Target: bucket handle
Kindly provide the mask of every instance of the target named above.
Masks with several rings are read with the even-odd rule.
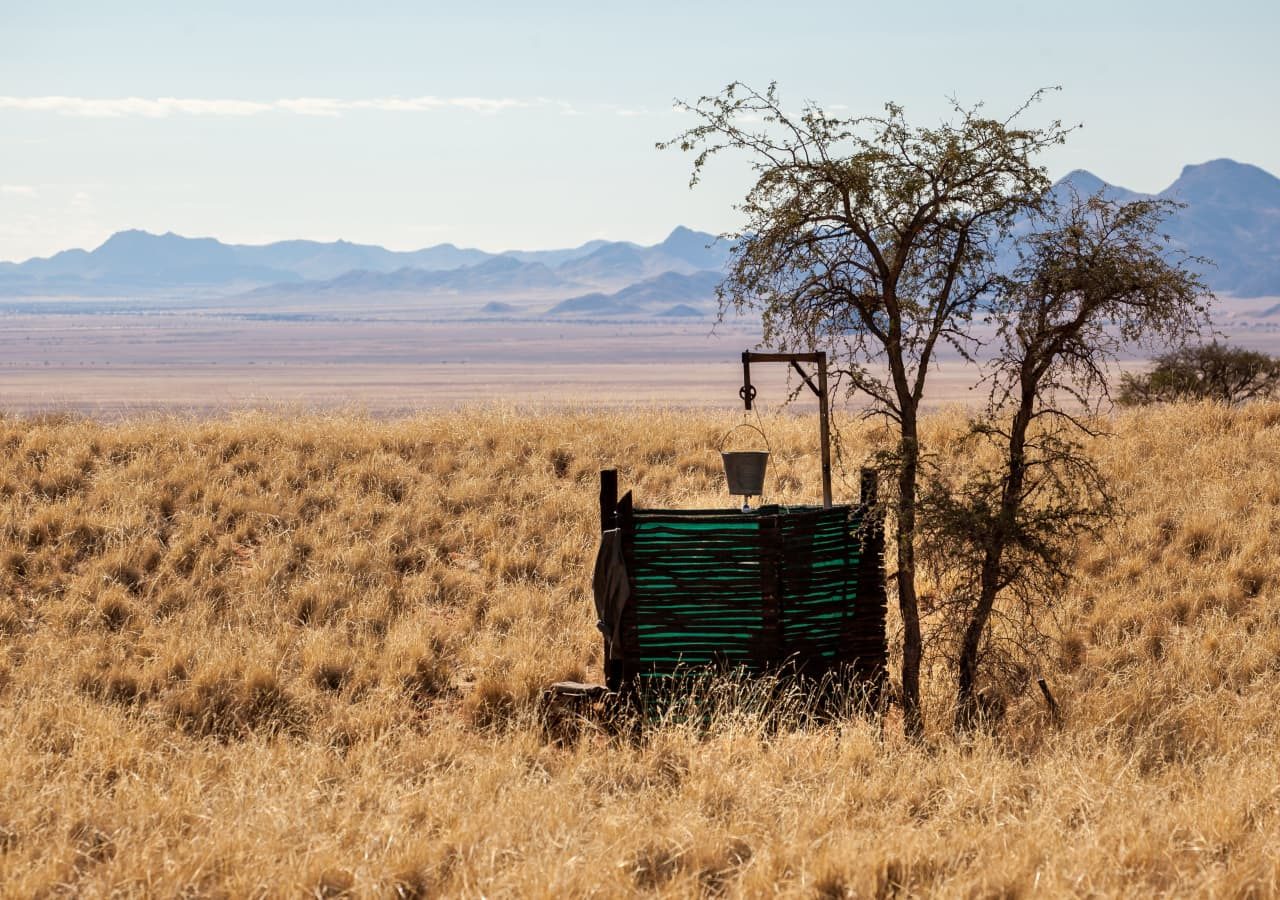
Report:
[[[772,454],[772,447],[764,431],[756,425],[749,422],[742,422],[731,429],[723,435],[717,443],[716,447],[717,451],[722,452],[726,440],[735,432],[743,428],[748,428],[757,432],[763,439],[770,454]]]

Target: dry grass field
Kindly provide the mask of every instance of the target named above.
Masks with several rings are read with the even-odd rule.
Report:
[[[556,679],[598,677],[600,651],[587,589],[595,544],[597,469],[615,463],[643,505],[726,504],[713,445],[726,423],[713,412],[562,413],[531,416],[495,408],[380,422],[354,416],[146,418],[107,424],[74,418],[0,418],[0,889],[5,896],[586,896],[1001,897],[1071,895],[1263,897],[1280,892],[1280,404],[1233,411],[1203,405],[1117,417],[1113,437],[1095,445],[1130,515],[1102,540],[1078,548],[1079,582],[1057,605],[1062,651],[1043,668],[1066,712],[1055,728],[1037,695],[1016,696],[994,732],[961,743],[945,730],[948,672],[929,675],[930,736],[923,746],[906,745],[892,716],[883,731],[863,719],[770,731],[750,711],[721,713],[708,727],[662,725],[635,739],[588,728],[574,739],[546,730],[539,715],[539,690]],[[783,418],[771,424],[779,496],[807,500],[816,486],[812,421]],[[881,437],[873,428],[847,425],[844,448],[850,472]],[[939,412],[928,426],[938,447],[961,426],[959,417]]]

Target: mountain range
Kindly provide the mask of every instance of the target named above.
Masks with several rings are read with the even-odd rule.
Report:
[[[683,316],[710,312],[714,307],[714,291],[729,259],[730,243],[682,226],[655,245],[596,240],[572,248],[498,253],[441,244],[414,251],[395,251],[374,245],[293,240],[263,245],[226,244],[217,240],[131,230],[114,234],[95,250],[74,249],[20,263],[0,263],[0,297],[127,297],[194,294],[255,306],[323,304],[332,299],[358,303],[394,297],[399,304],[446,305],[492,315],[612,316],[630,314]],[[1215,292],[1240,297],[1280,296],[1280,179],[1255,166],[1222,159],[1185,167],[1177,180],[1156,196],[1185,203],[1168,221],[1166,231],[1182,248],[1215,261],[1203,274]],[[1109,183],[1082,169],[1060,180],[1057,188],[1124,199],[1146,196]]]
[[[671,305],[669,310],[659,310],[658,315],[688,316],[696,313],[699,304],[715,296],[716,287],[723,277],[720,271],[705,270],[689,274],[670,271],[638,282],[611,293],[594,292],[565,300],[548,309],[549,315],[617,315]]]
[[[1106,182],[1089,172],[1079,169],[1060,180],[1059,187],[1070,185],[1082,196],[1102,192],[1107,196],[1122,201],[1148,197],[1171,200],[1186,204],[1169,218],[1164,229],[1176,244],[1191,253],[1213,261],[1201,273],[1214,292],[1239,297],[1280,296],[1280,180],[1261,168],[1221,158],[1203,164],[1186,166],[1172,185],[1155,195],[1141,194]]]
[[[86,296],[188,289],[221,289],[230,292],[268,286],[282,292],[324,293],[338,291],[472,290],[573,287],[619,287],[667,272],[689,273],[722,269],[729,255],[728,244],[709,234],[677,226],[665,240],[652,246],[596,240],[568,249],[495,253],[443,244],[414,251],[394,251],[373,245],[295,240],[262,245],[225,244],[213,238],[190,238],[171,233],[158,235],[138,230],[118,231],[93,251],[74,249],[20,263],[0,262],[0,295]]]

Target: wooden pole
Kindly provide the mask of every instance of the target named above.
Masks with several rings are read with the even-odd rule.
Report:
[[[829,409],[826,352],[819,352],[817,356],[818,378],[818,395],[820,410],[820,432],[823,502],[824,508],[831,508],[833,503],[830,440]]]
[[[599,497],[601,533],[618,527],[618,471],[614,469],[602,469],[600,473],[600,488]],[[610,640],[607,634],[603,636],[602,667],[606,683],[614,690],[618,681],[618,663],[610,655]]]
[[[599,497],[600,509],[600,526],[602,532],[617,527],[616,520],[616,514],[618,499],[618,473],[616,469],[606,469],[600,471],[600,493]]]
[[[750,411],[752,408],[752,402],[754,398],[755,390],[751,383],[750,376],[750,363],[752,354],[749,350],[742,353],[743,376],[743,387],[740,391],[740,395],[744,402],[745,411]]]
[[[804,382],[818,396],[820,419],[820,443],[823,502],[823,508],[831,508],[833,504],[829,406],[827,372],[827,357],[825,351],[806,353],[763,353],[744,351],[742,356],[744,384],[740,392],[746,410],[751,410],[756,391],[750,382],[750,362],[788,363],[797,371]],[[818,367],[816,384],[798,363],[814,363]]]

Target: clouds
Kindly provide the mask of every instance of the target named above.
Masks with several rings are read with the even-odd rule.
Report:
[[[50,96],[26,97],[0,96],[0,110],[13,110],[31,112],[50,112],[65,115],[104,118],[135,116],[150,118],[161,118],[176,114],[197,115],[242,116],[258,114],[272,110],[272,104],[240,100],[214,100],[179,98],[161,98],[149,99],[136,97],[116,98],[90,98],[54,95]]]
[[[267,101],[236,99],[177,98],[171,97],[143,98],[139,97],[97,98],[51,95],[28,97],[0,96],[0,111],[42,112],[70,116],[97,118],[138,117],[156,119],[174,116],[242,117],[281,113],[309,116],[336,117],[349,112],[368,111],[390,113],[417,113],[448,110],[458,110],[482,114],[493,114],[510,110],[542,107],[562,112],[573,109],[567,102],[547,98],[525,99],[506,97],[445,97],[427,96],[348,99],[313,97],[284,98]]]
[[[631,107],[610,103],[597,103],[580,106],[566,100],[540,96],[531,98],[470,96],[440,97],[432,95],[359,98],[297,97],[266,100],[157,97],[153,98],[133,97],[99,98],[58,95],[24,97],[0,95],[0,112],[50,113],[63,116],[110,119],[123,118],[163,119],[173,117],[247,117],[277,114],[332,118],[358,112],[413,114],[453,110],[485,115],[491,115],[514,110],[541,110],[559,116],[577,116],[595,113],[627,118],[652,116],[654,112],[646,107]]]

